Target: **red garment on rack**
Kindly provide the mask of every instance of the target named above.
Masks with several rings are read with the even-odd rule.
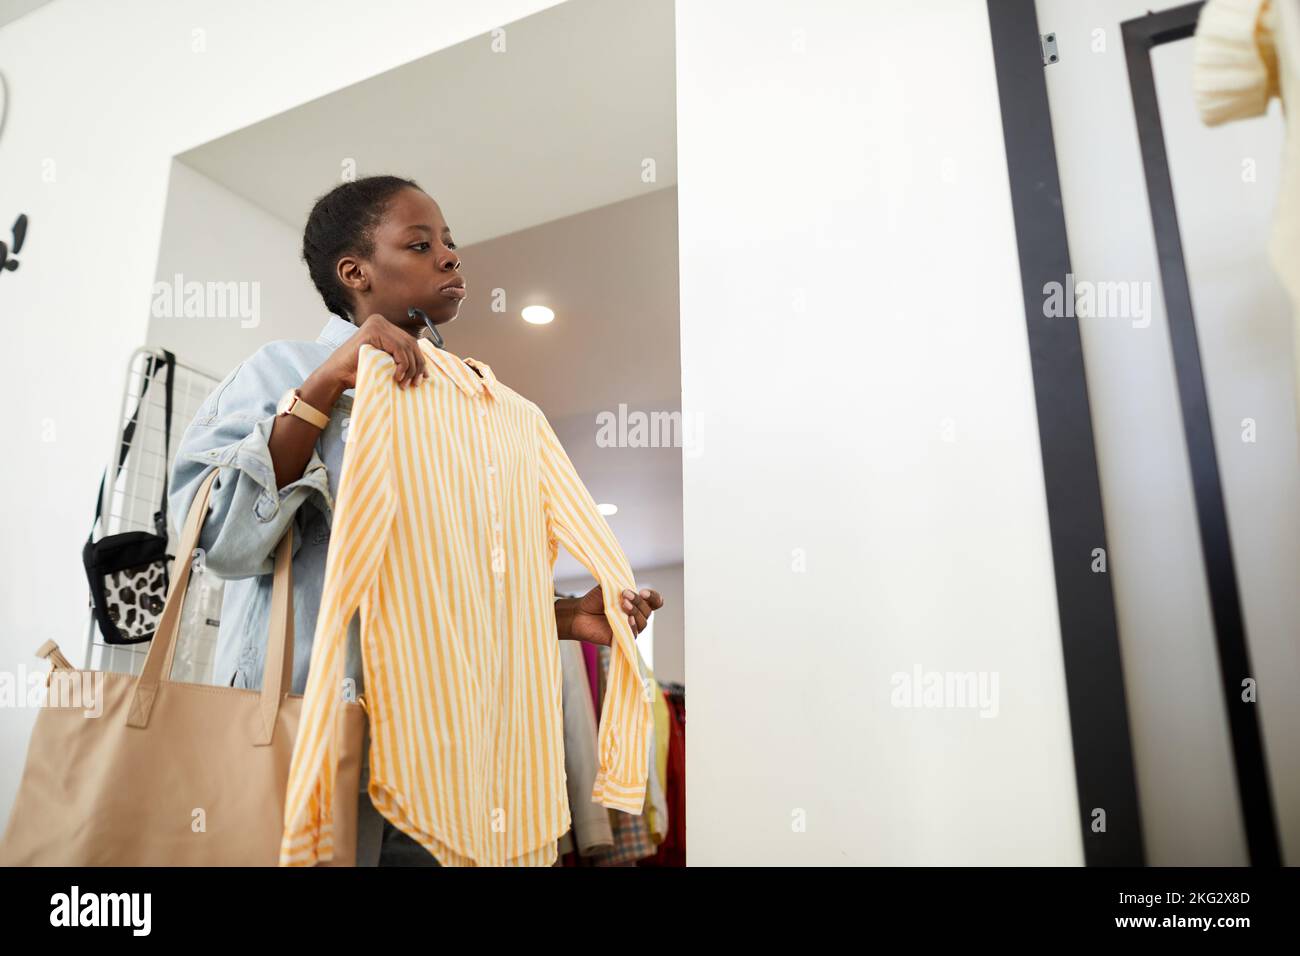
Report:
[[[582,645],[584,660],[590,685],[593,706],[598,716],[600,711],[598,691],[600,670],[599,659],[599,651],[596,645],[583,641]]]
[[[668,811],[668,831],[655,854],[638,862],[637,866],[686,867],[685,701],[683,696],[664,694],[668,709],[670,727],[665,788],[665,799]]]

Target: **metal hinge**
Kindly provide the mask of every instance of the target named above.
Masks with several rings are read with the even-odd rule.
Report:
[[[1040,45],[1043,65],[1045,66],[1059,61],[1059,56],[1056,37],[1054,32],[1043,35],[1040,35]]]

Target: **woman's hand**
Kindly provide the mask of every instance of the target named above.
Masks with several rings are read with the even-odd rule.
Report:
[[[418,383],[428,376],[424,357],[416,339],[378,314],[372,314],[347,342],[336,348],[328,358],[306,378],[298,390],[299,398],[328,418],[344,390],[355,387],[360,346],[369,344],[391,355],[395,362],[394,380],[402,387]],[[316,425],[293,416],[276,414],[268,442],[277,484],[280,488],[302,476],[320,432]]]
[[[368,317],[349,340],[338,347],[317,371],[326,374],[340,386],[340,391],[355,387],[360,346],[367,344],[390,354],[395,362],[394,380],[400,388],[413,385],[428,377],[424,356],[415,338],[377,313]]]
[[[604,613],[604,602],[602,588],[598,585],[580,599],[562,600],[556,603],[557,630],[560,639],[575,639],[599,645],[611,645],[613,637],[612,629]],[[620,599],[620,607],[626,612],[635,635],[644,630],[652,613],[663,606],[663,600],[660,594],[652,589],[643,589],[638,593],[625,590]]]

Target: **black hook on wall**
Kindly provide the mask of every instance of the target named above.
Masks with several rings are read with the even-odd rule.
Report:
[[[20,252],[25,241],[28,225],[28,218],[26,214],[20,214],[11,228],[11,232],[13,240],[12,247],[0,240],[0,275],[5,271],[15,271],[19,266],[19,261],[11,256]]]

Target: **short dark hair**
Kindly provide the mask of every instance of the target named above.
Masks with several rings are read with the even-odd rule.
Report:
[[[413,180],[380,174],[342,183],[317,199],[308,217],[303,236],[302,257],[307,266],[312,281],[330,313],[353,322],[351,298],[348,291],[339,279],[335,268],[339,258],[348,254],[366,257],[373,255],[373,229],[383,217],[390,199],[404,187],[422,188]]]

